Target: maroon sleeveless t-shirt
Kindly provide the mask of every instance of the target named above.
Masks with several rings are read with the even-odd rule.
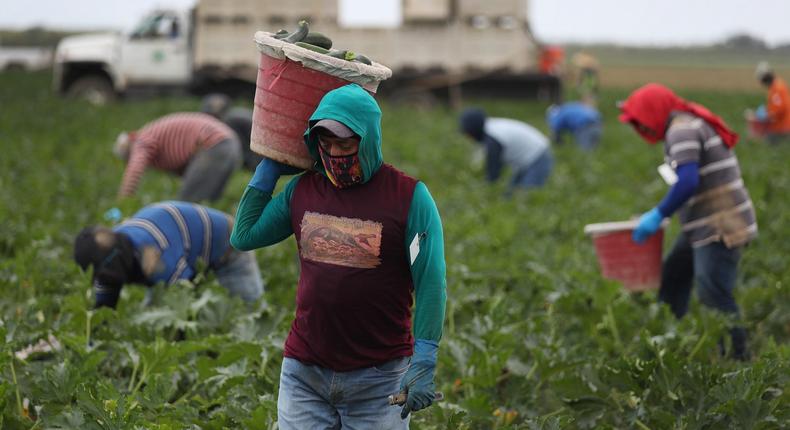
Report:
[[[285,356],[338,371],[346,371],[367,367],[412,354],[411,313],[413,286],[405,237],[408,214],[417,180],[384,163],[368,182],[345,189],[338,189],[324,176],[315,172],[304,173],[295,187],[290,204],[292,226],[298,245],[301,269],[296,301],[296,316],[285,344]]]

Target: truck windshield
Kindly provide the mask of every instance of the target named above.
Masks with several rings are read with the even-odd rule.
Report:
[[[174,38],[179,36],[179,30],[178,21],[176,17],[170,14],[162,13],[147,16],[131,34],[131,38],[160,38],[169,37]]]

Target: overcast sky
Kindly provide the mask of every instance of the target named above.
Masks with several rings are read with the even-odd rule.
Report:
[[[550,43],[573,42],[611,42],[627,44],[693,44],[717,41],[738,32],[747,32],[763,39],[772,44],[790,42],[790,0],[529,0],[530,22],[538,38]],[[155,6],[188,6],[194,4],[194,0],[0,0],[0,27],[24,28],[34,25],[41,25],[71,29],[101,28],[106,29],[130,29],[143,13]],[[339,0],[347,4],[358,2],[361,6],[341,9],[362,10],[375,1],[377,6],[372,12],[392,14],[392,7],[382,6],[388,3],[397,5],[401,0]]]

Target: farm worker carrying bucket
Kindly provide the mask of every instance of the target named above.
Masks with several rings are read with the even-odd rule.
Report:
[[[304,169],[313,168],[313,161],[302,141],[302,135],[307,125],[307,121],[324,95],[329,91],[351,83],[356,83],[369,92],[374,94],[380,82],[390,77],[392,73],[389,68],[374,62],[370,65],[332,57],[274,37],[274,34],[260,31],[255,34],[255,41],[261,54],[257,79],[250,147],[255,152],[278,161]]]
[[[707,306],[737,317],[739,310],[733,295],[737,273],[737,265],[744,246],[758,235],[754,208],[741,176],[738,161],[733,149],[739,136],[729,128],[722,119],[701,105],[684,100],[667,88],[657,84],[648,84],[633,92],[619,107],[621,111],[620,121],[629,124],[651,145],[663,140],[666,161],[673,174],[670,179],[671,189],[658,205],[642,215],[633,232],[634,241],[641,244],[658,230],[663,219],[678,211],[682,230],[673,248],[664,260],[659,295],[660,300],[669,304],[674,314],[680,319],[687,311],[692,285],[696,280],[700,300]],[[731,356],[743,360],[747,355],[745,330],[739,326],[731,327],[732,345]]]
[[[247,250],[272,245],[295,235],[300,263],[295,319],[285,343],[278,401],[278,424],[280,429],[309,429],[342,424],[351,428],[407,429],[410,413],[430,406],[436,399],[434,376],[445,311],[446,287],[442,224],[439,213],[426,185],[383,162],[382,148],[381,111],[371,93],[358,84],[349,84],[326,93],[304,126],[302,142],[314,168],[288,180],[281,193],[271,196],[281,175],[293,173],[294,168],[265,157],[257,168],[239,204],[231,241],[235,248]],[[407,399],[402,407],[390,406],[389,395],[404,393]]]

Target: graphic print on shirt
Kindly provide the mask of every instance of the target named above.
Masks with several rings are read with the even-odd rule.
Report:
[[[301,224],[300,252],[302,257],[307,260],[350,267],[370,269],[381,265],[380,252],[383,225],[379,222],[327,215],[308,211],[304,213]]]

